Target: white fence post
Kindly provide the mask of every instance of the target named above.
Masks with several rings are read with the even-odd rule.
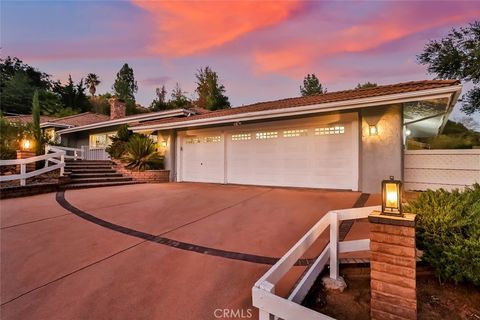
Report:
[[[338,216],[336,212],[330,212],[330,241],[329,245],[330,249],[330,278],[334,280],[339,280],[339,274],[338,251],[339,229],[339,221]]]
[[[20,184],[21,186],[25,186],[26,185],[26,181],[25,177],[26,173],[26,165],[27,164],[23,163],[21,164],[20,165],[20,176],[21,174]]]
[[[49,152],[49,147],[46,143],[45,148],[45,154],[46,156]],[[44,167],[47,168],[48,166],[48,158],[47,160],[46,158]]]
[[[60,163],[64,165],[60,168],[60,176],[64,176],[64,170],[65,160],[65,156],[63,153],[60,157]]]

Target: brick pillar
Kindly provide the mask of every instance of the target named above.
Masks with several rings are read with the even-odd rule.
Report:
[[[33,151],[29,151],[17,150],[17,159],[24,159],[37,156],[35,155],[37,154]],[[35,169],[36,164],[35,162],[31,162],[33,163],[26,164],[26,171],[29,172],[34,171]],[[16,168],[16,172],[19,173],[20,173],[20,165],[17,165]]]
[[[371,268],[371,319],[389,319],[394,320],[417,319],[416,276],[415,217],[415,215],[406,213],[404,217],[397,217],[381,215],[379,211],[369,215],[370,233]]]

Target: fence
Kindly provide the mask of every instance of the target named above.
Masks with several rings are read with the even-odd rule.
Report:
[[[480,183],[480,149],[456,149],[454,150],[406,150],[404,154],[404,186],[405,190],[417,190],[436,189],[443,188],[447,190],[473,185],[475,182]]]
[[[110,160],[110,156],[109,155],[105,150],[101,148],[91,149],[87,146],[82,146],[81,148],[84,159],[85,160]]]
[[[20,165],[20,173],[12,175],[4,175],[0,176],[0,181],[7,181],[20,180],[20,185],[25,187],[26,183],[26,179],[46,173],[55,170],[60,169],[60,176],[63,176],[64,172],[65,160],[65,151],[60,150],[40,156],[32,157],[24,159],[6,160],[0,160],[0,166],[14,166]],[[39,161],[45,161],[45,167],[41,169],[35,170],[28,173],[26,169],[28,164],[37,162]],[[53,165],[49,166],[49,162],[53,162]]]
[[[49,154],[51,152],[59,152],[61,151],[65,153],[65,159],[78,160],[83,160],[84,158],[84,152],[82,149],[74,148],[59,146],[45,145],[45,154]]]
[[[380,210],[379,206],[368,207],[330,211],[311,228],[283,257],[256,282],[252,290],[253,305],[259,309],[259,320],[271,320],[277,317],[286,320],[301,319],[324,320],[332,318],[307,308],[299,304],[303,300],[317,278],[328,262],[330,267],[330,278],[335,281],[339,281],[339,262],[338,257],[339,253],[369,250],[370,239],[339,241],[339,225],[342,220],[365,218],[374,210]],[[300,280],[287,298],[275,295],[275,287],[277,283],[294,265],[328,227],[330,227],[330,240],[328,244]]]

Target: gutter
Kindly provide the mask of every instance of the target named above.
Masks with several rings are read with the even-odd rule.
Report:
[[[138,126],[130,128],[133,132],[140,132],[150,130],[172,129],[196,126],[219,124],[233,122],[276,118],[281,117],[342,110],[369,107],[385,104],[401,103],[411,101],[412,99],[421,100],[444,98],[450,98],[454,94],[458,97],[462,89],[462,85],[455,85],[446,87],[396,94],[381,96],[318,104],[305,106],[284,108],[261,111],[255,111],[223,116],[182,121],[154,125]]]
[[[176,110],[162,111],[163,112],[150,113],[134,116],[105,121],[99,122],[92,124],[60,130],[56,133],[60,135],[69,133],[82,131],[106,127],[123,124],[127,124],[131,122],[140,121],[154,120],[174,116],[185,116],[192,112],[184,109],[174,109]]]

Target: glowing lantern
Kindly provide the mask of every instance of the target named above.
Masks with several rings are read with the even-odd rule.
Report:
[[[395,180],[393,176],[390,176],[390,180],[386,180],[382,181],[382,214],[389,215],[402,216],[402,211],[401,207],[402,201],[402,184],[400,180]]]
[[[29,151],[31,149],[32,145],[32,144],[30,140],[25,138],[26,139],[22,139],[20,144],[21,146],[21,150],[24,151]]]
[[[369,134],[370,136],[374,136],[378,135],[378,130],[376,125],[369,125]]]

